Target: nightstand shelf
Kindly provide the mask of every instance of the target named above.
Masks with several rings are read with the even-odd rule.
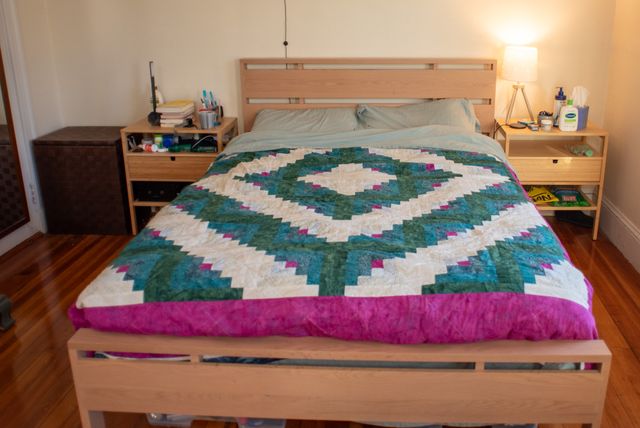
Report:
[[[549,140],[541,144],[539,140],[522,140],[515,144],[511,144],[510,151],[510,157],[516,158],[523,157],[547,157],[552,158],[563,157],[585,159],[585,157],[576,155],[570,152],[567,146],[572,141],[562,140]],[[601,158],[602,154],[598,149],[594,149],[594,154],[591,159]]]
[[[140,120],[134,123],[129,125],[125,128],[130,133],[141,133],[164,134],[214,134],[218,133],[220,129],[226,129],[230,127],[237,126],[237,118],[233,117],[226,117],[222,118],[221,126],[205,129],[199,129],[197,116],[194,117],[196,127],[184,128],[186,127],[170,127],[150,126],[146,118]]]
[[[134,202],[133,200],[133,205],[137,207],[162,207],[168,204],[171,201],[145,201],[135,200]]]
[[[226,116],[218,127],[200,130],[196,121],[196,128],[184,128],[180,127],[172,128],[152,126],[144,119],[138,121],[121,130],[121,137],[132,230],[133,234],[137,234],[139,229],[144,226],[144,220],[148,220],[155,212],[169,203],[167,199],[171,199],[185,186],[201,178],[220,152],[224,149],[226,142],[238,134],[237,118]],[[129,149],[127,140],[131,135],[138,143],[145,134],[149,135],[158,134],[167,134],[191,137],[197,134],[201,138],[209,135],[214,137],[217,151],[213,152],[165,152],[161,153],[139,152],[133,152]],[[151,197],[140,189],[142,185],[155,189],[161,197]]]
[[[589,206],[583,206],[575,207],[577,206],[569,207],[564,207],[554,206],[550,204],[536,204],[536,208],[541,211],[577,211],[575,210],[584,211],[597,211],[598,209],[597,205],[592,201],[590,197],[576,187],[576,190],[578,190],[582,196],[589,204]]]
[[[513,167],[523,185],[569,185],[579,190],[584,198],[589,202],[590,206],[558,207],[547,204],[536,205],[540,211],[590,211],[594,213],[593,240],[597,239],[600,217],[604,179],[608,145],[608,132],[590,124],[585,130],[565,133],[554,127],[551,131],[532,131],[528,129],[514,129],[505,125],[498,126],[495,137],[502,146],[510,163]],[[567,146],[575,144],[588,144],[594,152],[592,157],[574,155]],[[593,200],[581,190],[582,185],[595,187]]]

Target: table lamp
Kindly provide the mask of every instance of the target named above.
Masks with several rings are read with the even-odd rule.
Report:
[[[522,92],[531,121],[535,120],[528,99],[526,95],[524,82],[532,82],[537,80],[537,65],[538,53],[537,48],[525,46],[507,46],[504,53],[503,62],[502,77],[506,80],[517,82],[513,86],[513,91],[506,118],[506,123],[509,124],[513,111],[518,91]]]

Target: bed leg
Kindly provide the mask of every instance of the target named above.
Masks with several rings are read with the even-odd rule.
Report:
[[[103,413],[99,411],[90,411],[85,409],[79,408],[80,412],[81,424],[83,428],[105,428],[105,424],[104,417]]]
[[[78,379],[75,370],[79,362],[80,356],[86,354],[82,351],[79,351],[69,348],[69,359],[74,379],[74,384],[76,388],[76,394],[81,422],[82,428],[105,428],[105,423],[104,416],[102,411],[96,411],[88,409],[85,404],[80,392],[81,388],[78,387]]]

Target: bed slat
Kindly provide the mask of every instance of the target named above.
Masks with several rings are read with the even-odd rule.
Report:
[[[397,345],[372,342],[345,341],[328,338],[312,337],[289,338],[285,337],[234,338],[224,337],[187,337],[136,335],[104,332],[88,329],[80,329],[69,342],[69,349],[77,351],[94,351],[169,354],[238,356],[249,357],[378,361],[445,362],[577,362],[604,363],[609,361],[610,353],[603,341],[594,340],[584,341],[560,341],[556,340],[540,342],[520,341],[499,341],[462,344],[441,344]]]

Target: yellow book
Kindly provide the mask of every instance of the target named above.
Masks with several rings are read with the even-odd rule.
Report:
[[[157,106],[157,112],[162,113],[178,113],[187,111],[194,108],[194,102],[190,100],[176,100],[174,101],[166,102]]]
[[[542,204],[554,202],[558,202],[559,200],[547,187],[543,186],[528,186],[526,189],[529,196],[535,204]]]

